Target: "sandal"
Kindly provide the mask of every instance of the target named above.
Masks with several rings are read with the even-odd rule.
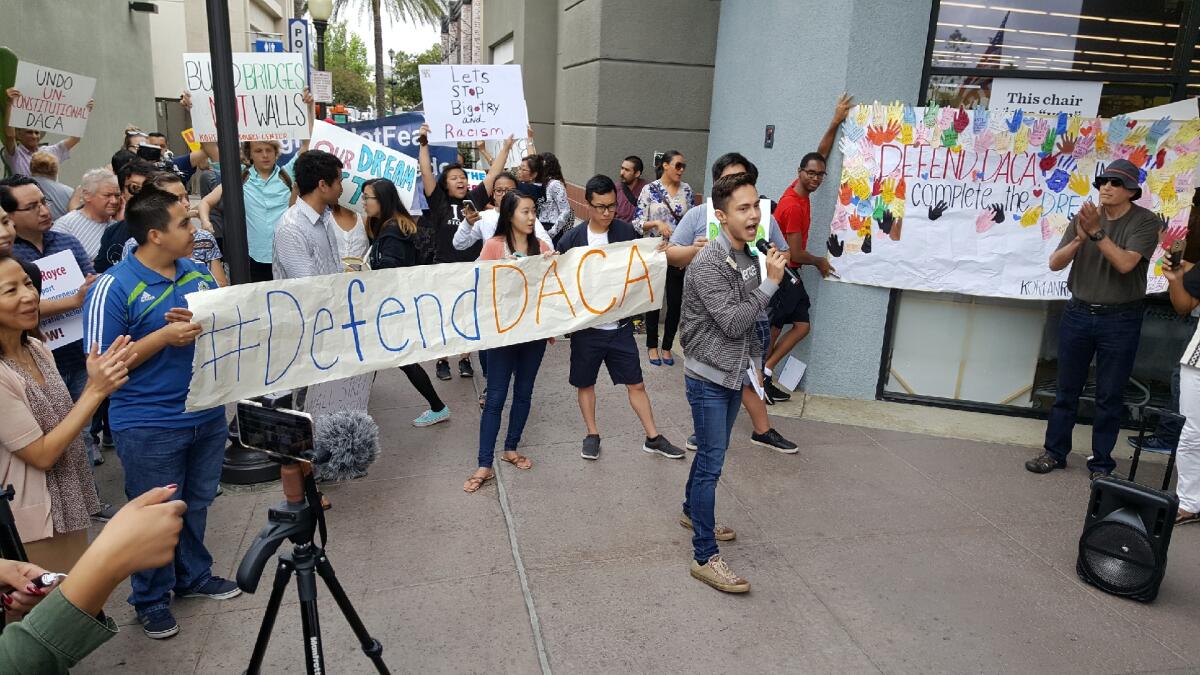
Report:
[[[1200,521],[1200,513],[1190,513],[1183,511],[1179,511],[1174,522],[1174,526],[1179,526]]]
[[[485,476],[478,476],[474,475],[469,478],[464,485],[464,491],[468,493],[473,493],[477,491],[487,482],[491,480],[496,476],[494,472]]]
[[[502,455],[499,459],[512,465],[518,469],[527,470],[531,468],[532,464],[528,458],[518,453],[512,457],[506,457]],[[529,462],[524,467],[520,464],[524,462]]]

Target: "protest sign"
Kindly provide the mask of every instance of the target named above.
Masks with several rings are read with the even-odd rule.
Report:
[[[240,141],[260,141],[309,138],[309,109],[303,99],[307,76],[302,53],[234,53],[233,58],[236,112]],[[211,62],[208,53],[185,53],[183,57],[185,86],[193,101],[192,119],[197,142],[216,142],[216,116]]]
[[[318,103],[324,103],[329,104],[334,103],[332,75],[331,71],[312,71],[311,74],[313,100]]]
[[[187,410],[197,410],[265,393],[331,381],[382,369],[551,337],[655,309],[661,305],[667,261],[654,238],[590,248],[578,248],[561,255],[381,270],[239,285],[189,294],[185,301],[203,330],[196,342]]]
[[[96,79],[22,61],[18,63],[14,85],[21,95],[12,100],[9,125],[16,128],[34,129],[78,138],[84,134],[90,114],[88,105],[92,98],[96,84]]]
[[[430,125],[430,143],[503,139],[507,137],[522,138],[528,134],[528,118],[519,65],[422,65],[419,69],[424,111]]]
[[[181,136],[191,153],[201,149],[201,144],[195,140],[195,129],[190,127],[181,132]]]
[[[1103,82],[1092,82],[1073,80],[1051,80],[998,77],[992,79],[988,109],[991,114],[1000,114],[1022,109],[1026,113],[1049,115],[1063,112],[1091,117],[1097,116]]]
[[[85,282],[85,278],[73,254],[69,249],[34,261],[42,274],[42,292],[41,296],[43,300],[57,300],[74,294]],[[41,320],[40,326],[48,347],[55,349],[81,340],[83,335],[82,316],[82,309],[76,309]]]
[[[1067,270],[1051,272],[1047,262],[1084,201],[1099,202],[1093,179],[1111,160],[1128,159],[1142,170],[1142,194],[1136,203],[1155,212],[1165,225],[1159,247],[1152,257],[1147,292],[1164,290],[1161,263],[1165,247],[1186,236],[1200,146],[1200,120],[1138,122],[1120,115],[1110,120],[1061,114],[1050,116],[1028,115],[1019,110],[1004,116],[988,111],[878,104],[857,106],[843,124],[843,167],[828,247],[842,281],[886,287],[1023,299],[1067,299]]]
[[[362,189],[365,182],[374,178],[386,178],[394,183],[406,208],[412,210],[417,176],[419,172],[418,162],[409,156],[334,125],[321,121],[315,121],[310,147],[315,150],[321,150],[337,156],[343,162],[343,191],[338,203],[363,214]]]
[[[483,182],[486,177],[487,171],[476,169],[464,169],[467,176],[468,184],[468,189],[473,188]]]

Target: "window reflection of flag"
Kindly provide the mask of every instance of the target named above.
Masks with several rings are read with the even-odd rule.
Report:
[[[964,79],[960,86],[957,98],[964,107],[970,107],[983,101],[985,92],[990,99],[991,77],[971,76]],[[989,41],[989,45],[974,66],[980,69],[999,69],[1002,64],[1000,58],[1003,47],[1006,25],[1011,13],[1007,11],[996,33]]]

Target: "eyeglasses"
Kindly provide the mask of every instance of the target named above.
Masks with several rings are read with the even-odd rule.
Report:
[[[17,212],[35,211],[40,208],[49,208],[49,204],[48,199],[44,198],[39,201],[35,202],[22,207],[11,210]]]
[[[819,171],[803,170],[804,173],[809,176],[815,178],[822,178],[826,177],[827,173],[826,171]]]
[[[1119,178],[1111,177],[1106,178],[1104,177],[1097,177],[1093,185],[1098,189],[1108,185],[1115,187],[1125,187],[1123,180]]]
[[[602,214],[611,212],[615,211],[616,207],[616,203],[604,204],[597,204],[589,202],[589,206],[594,209],[598,212]]]
[[[673,164],[673,166],[676,170],[681,172],[685,170],[687,166],[686,162],[678,162]]]

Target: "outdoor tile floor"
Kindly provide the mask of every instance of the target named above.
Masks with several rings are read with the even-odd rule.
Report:
[[[460,489],[475,463],[479,413],[471,380],[435,384],[454,412],[451,422],[423,430],[409,426],[423,403],[399,371],[381,372],[374,387],[372,411],[381,428],[382,453],[365,479],[323,487],[336,506],[329,513],[329,557],[368,627],[385,645],[384,657],[394,673],[538,673],[540,645],[550,669],[558,673],[870,673],[1119,673],[1200,672],[1200,528],[1176,531],[1159,599],[1151,606],[1114,598],[1081,584],[1074,572],[1076,548],[1089,489],[1082,458],[1073,458],[1071,469],[1042,477],[1023,471],[1029,448],[962,441],[777,417],[775,427],[802,446],[799,455],[787,456],[750,444],[748,419],[739,417],[718,494],[718,517],[739,533],[722,551],[754,589],[746,596],[725,596],[689,578],[690,534],[676,523],[688,464],[642,453],[640,428],[621,391],[603,381],[598,391],[604,453],[594,464],[578,457],[583,428],[567,376],[568,343],[561,341],[546,352],[522,449],[535,463],[527,473],[501,463],[500,474],[541,637],[535,637],[496,481],[470,496]],[[108,605],[123,631],[77,668],[78,673],[239,673],[250,655],[272,575],[270,564],[258,593],[228,601],[182,600],[173,605],[183,630],[170,641],[145,639],[120,588]],[[280,493],[274,485],[251,490],[228,488],[209,511],[208,535],[217,573],[230,576]],[[681,446],[690,426],[680,367],[645,368],[661,432]],[[374,672],[323,587],[321,603],[327,670],[332,673]],[[267,657],[268,672],[302,672],[302,645],[294,590],[289,590]],[[120,494],[120,468],[114,453],[97,472],[105,495]],[[1160,481],[1162,465],[1149,465],[1140,480]]]

